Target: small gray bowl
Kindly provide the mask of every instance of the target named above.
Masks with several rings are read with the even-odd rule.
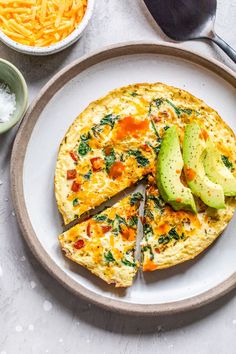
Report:
[[[25,113],[27,108],[28,102],[28,91],[26,83],[24,78],[20,71],[12,64],[6,60],[0,59],[0,83],[6,83],[9,87],[11,91],[15,94],[16,98],[16,108],[14,112],[10,118],[7,122],[0,123],[0,134],[4,133],[14,126],[21,120]]]

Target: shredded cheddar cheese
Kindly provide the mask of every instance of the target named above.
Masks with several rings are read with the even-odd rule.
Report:
[[[74,30],[83,19],[87,6],[87,0],[0,0],[0,28],[2,32],[13,40],[17,42],[25,45],[41,47],[52,45],[62,40],[74,31]]]

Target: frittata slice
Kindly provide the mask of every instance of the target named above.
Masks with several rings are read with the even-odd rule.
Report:
[[[219,210],[213,209],[208,207],[199,200],[201,199],[196,198],[198,213],[196,214],[186,211],[174,211],[171,206],[165,203],[160,195],[157,187],[154,182],[154,178],[151,177],[152,182],[148,187],[146,192],[145,211],[145,215],[143,224],[144,232],[141,248],[142,256],[142,265],[143,271],[153,271],[157,269],[167,268],[194,258],[203,251],[223,232],[233,215],[236,207],[236,202],[235,198],[226,198],[226,208]]]
[[[133,279],[137,271],[138,265],[134,258],[137,230],[139,205],[143,195],[137,192],[123,199],[113,206],[94,216],[88,220],[76,225],[59,236],[59,241],[62,249],[67,257],[73,261],[85,267],[109,284],[114,283],[116,287],[128,287],[132,285]]]

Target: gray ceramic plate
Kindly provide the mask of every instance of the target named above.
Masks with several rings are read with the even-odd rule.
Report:
[[[107,93],[110,89],[137,82],[154,82],[159,81],[188,90],[214,107],[233,129],[236,130],[235,111],[236,78],[232,71],[217,62],[184,50],[175,45],[143,43],[132,43],[109,48],[77,61],[57,74],[44,88],[30,108],[17,136],[12,154],[11,172],[13,197],[17,215],[23,235],[35,255],[50,273],[64,285],[75,293],[105,308],[127,313],[152,315],[172,313],[198,307],[223,295],[236,285],[236,259],[235,254],[236,244],[234,219],[222,236],[212,247],[194,261],[170,269],[148,274],[144,277],[139,274],[133,286],[125,291],[119,291],[105,284],[87,271],[65,259],[60,251],[56,237],[62,230],[61,223],[54,198],[53,185],[54,172],[58,147],[68,127],[79,113],[92,101]]]

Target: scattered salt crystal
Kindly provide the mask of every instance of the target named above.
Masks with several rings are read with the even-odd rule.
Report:
[[[52,306],[51,302],[50,302],[46,300],[45,300],[43,304],[43,307],[44,311],[48,312],[49,311],[52,309]]]
[[[34,329],[34,325],[33,324],[29,324],[28,329],[29,331],[33,331]]]
[[[5,198],[4,201],[8,202],[10,200],[7,198]]]
[[[20,325],[17,325],[15,328],[16,332],[21,332],[23,329],[24,328]]]
[[[0,277],[4,276],[3,275],[3,270],[1,266],[0,267]]]
[[[16,108],[16,97],[14,93],[12,93],[9,87],[9,86],[4,83],[0,83],[0,123],[3,123],[9,121]]]
[[[21,256],[23,257],[20,257],[20,261],[23,262],[26,260],[25,256]]]
[[[3,185],[3,181],[1,179],[0,181],[0,185]]]
[[[11,213],[13,217],[15,216],[15,212],[13,210],[12,213]]]
[[[236,325],[236,319],[235,319],[232,321],[233,325]]]
[[[35,282],[34,281],[30,281],[30,285],[33,290],[36,286],[37,286]]]

